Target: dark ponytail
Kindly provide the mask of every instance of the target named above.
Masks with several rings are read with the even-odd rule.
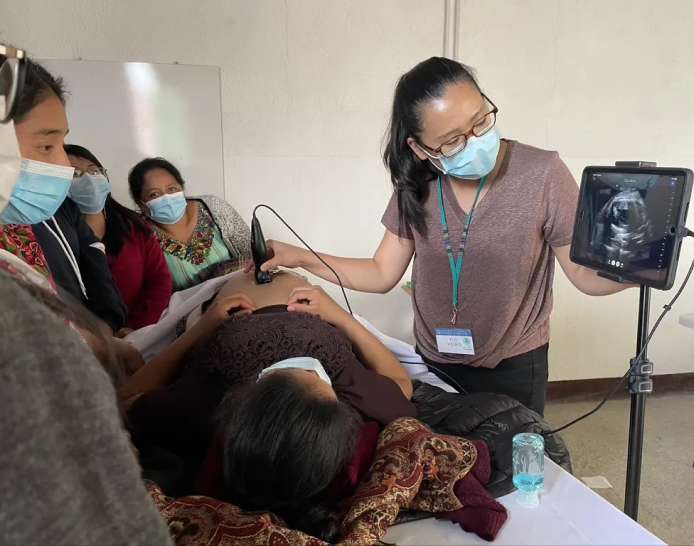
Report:
[[[430,100],[441,97],[449,85],[462,82],[469,83],[479,89],[471,68],[453,60],[441,57],[433,57],[420,63],[399,78],[396,87],[383,157],[384,164],[390,172],[394,190],[397,194],[401,229],[401,236],[412,237],[412,230],[422,234],[426,233],[426,218],[423,205],[429,194],[431,181],[435,179],[438,173],[428,160],[420,160],[414,153],[407,142],[408,138],[418,136],[421,131],[421,109]]]

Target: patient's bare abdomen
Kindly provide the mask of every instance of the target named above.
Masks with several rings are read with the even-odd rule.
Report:
[[[302,277],[296,274],[286,271],[282,271],[274,275],[272,283],[260,285],[256,284],[253,273],[244,273],[240,271],[231,275],[229,279],[218,293],[217,298],[229,296],[240,293],[243,293],[250,297],[255,303],[257,308],[265,307],[275,305],[286,305],[291,293],[295,288],[309,286],[309,283]]]

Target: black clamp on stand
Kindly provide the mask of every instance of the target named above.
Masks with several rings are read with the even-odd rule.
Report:
[[[646,397],[653,392],[653,383],[652,376],[655,365],[648,359],[646,350],[641,353],[647,339],[649,327],[650,299],[650,287],[641,285],[640,289],[639,310],[637,333],[636,356],[630,360],[629,388],[631,399],[629,438],[624,512],[633,519],[637,520],[638,514],[644,431]],[[616,162],[614,166],[631,168],[656,167],[656,162]],[[621,283],[629,282],[618,276],[597,272],[601,276]]]
[[[642,355],[639,361],[635,358],[631,359],[630,363],[632,370],[629,379],[629,389],[631,394],[651,394],[653,391],[653,382],[651,378],[653,371],[653,363],[647,358]]]

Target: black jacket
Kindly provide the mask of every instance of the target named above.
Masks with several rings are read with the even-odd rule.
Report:
[[[512,439],[515,434],[526,432],[538,433],[544,436],[546,456],[571,473],[571,463],[568,449],[559,434],[550,434],[551,428],[540,415],[508,396],[490,393],[458,394],[448,393],[436,387],[416,382],[412,400],[417,408],[418,419],[432,428],[434,432],[485,441],[490,451],[492,467],[492,476],[487,488],[491,494],[497,497],[505,495],[514,489],[512,481]]]
[[[104,321],[115,331],[121,328],[125,323],[127,311],[112,277],[103,247],[84,220],[77,205],[67,198],[53,218],[57,223],[68,242],[77,261],[87,294],[85,299],[76,275],[65,252],[56,238],[58,232],[52,220],[32,226],[37,239],[44,252],[51,274],[60,289],[80,301],[93,313]]]

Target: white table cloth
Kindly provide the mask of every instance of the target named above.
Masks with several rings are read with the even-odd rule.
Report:
[[[545,490],[542,494],[540,507],[532,509],[524,508],[517,503],[518,492],[514,492],[499,499],[509,512],[509,518],[494,542],[493,545],[621,545],[663,545],[663,542],[550,460],[545,457]],[[395,526],[390,529],[383,541],[401,546],[410,545],[474,545],[491,544],[473,534],[463,531],[459,526],[447,521],[428,519]]]

